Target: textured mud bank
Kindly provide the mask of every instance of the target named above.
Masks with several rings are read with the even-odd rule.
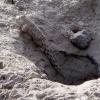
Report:
[[[100,78],[99,80],[100,72],[100,41],[100,35],[99,37],[100,29],[100,1],[98,0],[2,0],[0,3],[0,100],[91,100],[99,100],[100,96]]]

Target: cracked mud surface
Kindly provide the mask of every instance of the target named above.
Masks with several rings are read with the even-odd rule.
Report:
[[[44,2],[40,0],[14,0],[14,4],[5,3],[4,1],[0,1],[0,100],[99,100],[100,96],[100,82],[99,76],[100,72],[99,67],[100,60],[100,56],[99,41],[100,43],[99,35],[100,27],[99,29],[100,21],[100,12],[99,7],[100,9],[100,4],[99,0],[94,1],[94,0],[54,0],[45,0]],[[44,34],[49,42],[45,44],[49,47],[45,48],[41,46],[37,46],[36,44],[41,43],[36,41],[35,42],[33,35],[28,35],[32,32],[26,30],[26,33],[21,33],[17,24],[16,23],[16,17],[22,15],[31,15],[31,21],[34,21],[38,27]],[[83,29],[85,29],[91,32],[93,36],[93,40],[91,42],[90,46],[85,50],[81,50],[74,46],[69,40],[70,36],[76,32]],[[40,48],[47,49],[47,52],[41,51]],[[54,51],[51,51],[52,49],[53,47]]]

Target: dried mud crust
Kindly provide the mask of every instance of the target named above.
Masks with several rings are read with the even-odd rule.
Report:
[[[82,99],[89,100],[99,100],[100,96],[100,79],[97,77],[100,72],[99,68],[100,56],[99,42],[100,42],[99,36],[100,28],[100,4],[99,0],[97,0],[97,6],[95,6],[93,2],[96,0],[45,0],[44,2],[41,0],[14,0],[15,4],[11,4],[5,3],[1,0],[0,3],[0,100],[58,100],[78,100]],[[26,32],[20,33],[16,25],[15,18],[16,16],[23,15],[27,16],[28,13],[33,17],[29,18],[33,22],[37,23],[36,24],[43,33],[45,33],[48,42],[45,44],[44,39],[41,44],[41,37],[34,37],[30,34],[32,30],[24,34]],[[70,36],[79,31],[81,29],[91,30],[94,36],[94,38],[90,44],[90,46],[85,50],[80,50],[71,44],[69,40]],[[23,31],[28,31],[29,27],[25,30],[26,25],[23,27]],[[72,29],[73,25],[80,29]],[[47,36],[49,38],[49,42],[48,40]],[[38,38],[40,40],[37,42]],[[41,49],[43,49],[41,53]]]

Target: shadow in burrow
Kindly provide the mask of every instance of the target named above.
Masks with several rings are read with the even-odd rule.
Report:
[[[35,44],[32,38],[29,35],[29,39],[28,36],[25,34],[23,34],[21,33],[19,38],[15,38],[16,40],[14,44],[16,52],[16,53],[25,57],[34,63],[42,72],[43,73],[47,75],[47,77],[46,79],[56,82],[62,83],[68,85],[79,85],[89,80],[97,79],[98,77],[98,65],[93,58],[87,55],[88,56],[81,56],[73,54],[68,55],[67,56],[65,52],[59,52],[61,53],[55,52],[56,56],[56,58],[58,65],[60,65],[61,68],[60,69],[54,64],[55,62],[53,63],[51,59],[49,59],[48,55],[47,55],[43,52],[42,52],[40,48],[36,45]],[[19,46],[17,45],[22,45],[22,49],[20,50]],[[18,43],[23,43],[21,44]],[[19,42],[20,41],[22,42]]]

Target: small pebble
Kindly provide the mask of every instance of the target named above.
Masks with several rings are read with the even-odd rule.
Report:
[[[83,31],[78,31],[78,32],[73,34],[70,39],[72,44],[75,46],[80,49],[84,49],[88,48],[89,45],[92,39],[90,32],[85,31],[87,30],[81,30]]]

